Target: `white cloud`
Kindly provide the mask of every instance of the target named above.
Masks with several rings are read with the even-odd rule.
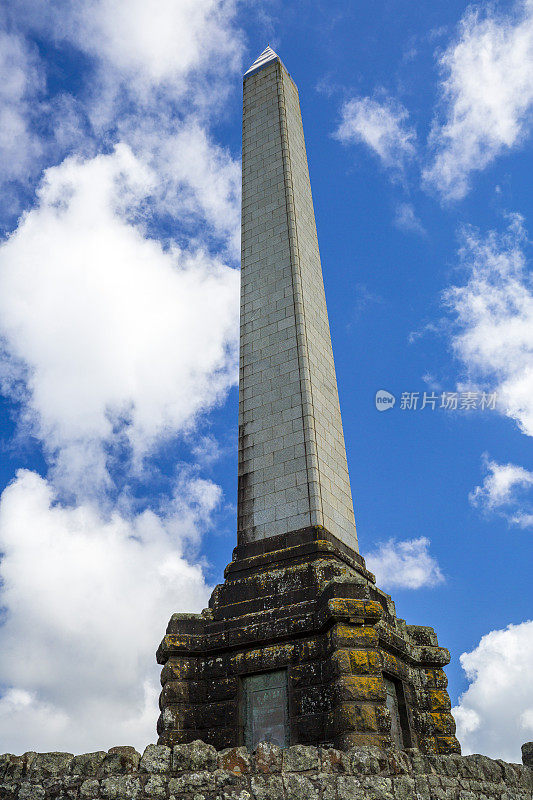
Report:
[[[463,285],[451,287],[444,295],[445,303],[455,316],[456,328],[452,336],[452,346],[458,358],[463,362],[472,383],[479,382],[497,392],[499,410],[516,421],[521,431],[528,435],[533,435],[533,285],[525,254],[526,238],[521,217],[515,215],[510,218],[508,230],[503,235],[491,230],[484,238],[475,228],[465,228],[460,256],[467,273],[467,280]]]
[[[193,70],[208,69],[216,61],[238,67],[241,53],[240,37],[234,25],[235,3],[231,0],[160,0],[157,4],[147,3],[142,0],[92,0],[82,3],[74,3],[69,1],[57,3],[52,18],[56,35],[61,35],[114,68],[121,74],[131,76],[132,80],[145,82],[146,87],[163,83],[177,83]],[[43,17],[48,11],[48,4],[42,4]]]
[[[200,611],[209,596],[200,566],[189,562],[185,556],[188,541],[209,524],[210,516],[220,500],[220,490],[211,483],[193,478],[180,481],[169,509],[159,514],[149,511],[129,516],[115,512],[105,515],[90,501],[71,508],[59,504],[52,485],[33,472],[21,471],[3,493],[0,506],[0,549],[4,554],[0,564],[0,603],[6,610],[5,622],[0,628],[0,683],[10,688],[0,699],[0,737],[2,748],[17,752],[27,749],[83,751],[106,748],[123,741],[141,747],[155,738],[158,669],[154,653],[172,611]]]
[[[65,43],[88,56],[87,68],[90,72],[90,79],[85,92],[91,119],[96,128],[112,128],[118,117],[130,109],[132,102],[152,111],[170,101],[187,101],[208,113],[228,95],[228,76],[237,73],[241,66],[243,46],[241,32],[235,23],[236,1],[232,0],[161,0],[157,4],[134,0],[85,0],[81,2],[59,0],[52,5],[44,0],[22,0],[13,13],[22,27],[50,39],[61,47]],[[184,108],[177,106],[173,111],[183,116]]]
[[[87,155],[109,150],[110,143],[127,143],[138,158],[157,172],[157,191],[152,198],[160,210],[180,223],[196,222],[195,236],[201,231],[198,221],[207,221],[207,233],[221,239],[235,258],[238,254],[238,232],[240,220],[240,162],[217,144],[209,132],[211,120],[220,118],[227,95],[239,84],[232,80],[240,69],[242,50],[241,34],[235,23],[235,3],[231,0],[164,0],[155,6],[138,0],[91,0],[82,3],[60,0],[52,5],[42,0],[24,0],[11,12],[20,29],[52,41],[57,50],[66,45],[84,58],[84,84],[75,97],[66,93],[45,96],[44,64],[28,57],[30,52],[21,35],[12,36],[11,51],[18,47],[17,108],[31,108],[31,121],[41,137],[31,139],[39,148],[39,159],[20,135],[14,140],[6,120],[6,140],[37,167],[56,162],[72,152]],[[26,101],[24,86],[39,78],[43,96],[39,103]],[[10,168],[15,161],[8,150],[6,160]],[[17,119],[20,129],[23,119],[19,112]]]
[[[531,503],[527,504],[527,495],[524,497],[524,491],[530,491],[533,486],[533,474],[522,467],[511,463],[501,464],[484,457],[486,473],[482,486],[477,486],[469,496],[471,503],[476,506],[500,513],[507,518],[510,523],[524,527],[528,527],[533,524],[533,516],[530,512]]]
[[[153,201],[159,213],[169,215],[178,220],[181,226],[191,226],[194,235],[198,236],[198,221],[203,220],[207,223],[202,226],[202,238],[207,239],[206,233],[210,234],[227,247],[232,259],[240,256],[240,221],[241,169],[240,162],[233,158],[229,152],[212,140],[205,127],[193,115],[184,121],[178,121],[162,113],[155,118],[128,118],[120,124],[120,135],[131,147],[139,159],[146,163],[157,175],[157,181],[154,187]]]
[[[409,203],[400,203],[397,208],[394,220],[394,223],[397,228],[406,232],[415,233],[422,236],[426,236],[427,233],[419,218],[416,215],[413,205]]]
[[[32,130],[32,108],[43,87],[43,81],[37,57],[27,46],[23,38],[16,34],[0,30],[0,74],[3,78],[0,82],[0,172],[2,181],[17,180],[27,180],[33,173],[44,146]]]
[[[342,120],[334,136],[345,144],[353,142],[366,144],[381,160],[384,166],[395,169],[401,169],[407,161],[415,156],[415,131],[408,125],[408,111],[397,102],[387,99],[381,102],[368,96],[351,100],[345,103],[342,109]]]
[[[196,447],[197,421],[224,397],[237,378],[238,272],[227,265],[236,261],[240,215],[240,164],[210,133],[211,120],[219,118],[239,66],[242,45],[232,0],[165,0],[155,5],[137,0],[90,0],[82,3],[23,0],[9,11],[18,34],[2,34],[0,64],[3,70],[0,158],[6,162],[5,176],[25,178],[46,166],[34,203],[0,247],[0,377],[4,390],[20,405],[20,429],[41,439],[49,469],[47,478],[21,471],[1,498],[0,519],[0,607],[7,611],[0,627],[0,734],[4,749],[89,750],[129,741],[141,747],[155,736],[159,671],[154,653],[171,612],[201,609],[208,595],[197,547],[222,499],[219,487],[199,477],[198,469],[182,463],[170,492],[167,466],[160,461],[143,462],[144,456],[158,456],[158,446],[181,438],[196,462],[208,465],[217,454],[217,443],[206,438]],[[83,64],[76,96],[51,91],[41,63],[22,38],[22,31],[37,32],[40,40]],[[14,212],[4,203],[4,216]]]
[[[457,724],[457,733],[465,754],[477,752],[496,758],[517,762],[521,762],[520,749],[522,742],[531,740],[533,733],[533,672],[530,667],[533,660],[533,621],[527,621],[501,630],[495,630],[482,637],[478,646],[471,652],[462,654],[460,661],[470,683],[467,690],[461,695],[458,705],[452,710]]]
[[[525,0],[516,3],[508,14],[498,14],[489,6],[488,10],[468,9],[461,23],[458,40],[449,46],[440,58],[443,79],[441,88],[445,117],[444,121],[435,123],[429,140],[435,151],[434,161],[424,174],[425,184],[433,186],[448,199],[460,199],[468,192],[471,172],[484,169],[500,154],[519,144],[530,134],[533,102],[533,1]]]
[[[21,218],[18,228],[0,248],[0,322],[8,358],[3,367],[13,391],[25,382],[25,422],[44,443],[64,482],[79,492],[87,481],[106,483],[106,447],[125,443],[139,459],[163,437],[173,436],[194,422],[196,415],[220,401],[237,377],[238,273],[201,250],[185,251],[173,246],[165,250],[158,241],[148,238],[134,222],[153,189],[154,176],[123,145],[112,153],[82,162],[73,158],[48,171],[38,193],[38,205]]]
[[[435,558],[429,554],[430,540],[424,537],[399,542],[393,539],[379,545],[375,551],[365,554],[365,560],[368,567],[376,575],[377,583],[384,588],[397,588],[416,589],[435,586],[444,581],[444,577]]]

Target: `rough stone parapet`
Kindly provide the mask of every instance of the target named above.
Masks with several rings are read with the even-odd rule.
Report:
[[[533,744],[524,745],[524,765],[512,764],[479,755],[425,755],[414,749],[398,750],[394,748],[358,747],[343,751],[327,748],[299,745],[283,749],[263,742],[253,754],[243,747],[218,751],[212,746],[199,741],[172,747],[150,744],[141,756],[133,747],[119,747],[78,756],[68,753],[27,753],[21,756],[9,754],[0,755],[0,800],[195,800],[410,800],[530,800],[533,796],[533,770],[528,764]]]

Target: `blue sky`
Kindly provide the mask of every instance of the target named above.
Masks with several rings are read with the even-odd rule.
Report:
[[[0,156],[4,198],[0,207],[1,462],[0,539],[0,750],[92,750],[127,741],[141,747],[155,738],[158,669],[153,655],[172,611],[202,609],[235,544],[239,206],[242,73],[269,41],[299,86],[361,552],[407,622],[432,625],[453,657],[447,672],[463,750],[519,760],[519,745],[533,737],[531,584],[533,385],[533,306],[530,266],[533,70],[533,6],[530,2],[497,4],[378,2],[269,2],[245,4],[212,0],[42,2],[25,0],[1,17]],[[442,393],[452,393],[497,396],[495,409],[441,409]],[[381,388],[395,395],[396,405],[385,413],[376,411],[375,394]],[[400,407],[404,392],[420,394],[416,410]],[[437,396],[436,408],[420,408],[424,392]]]

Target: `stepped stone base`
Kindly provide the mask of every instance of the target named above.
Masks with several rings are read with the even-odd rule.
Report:
[[[493,760],[483,756],[427,756],[414,749],[354,748],[344,752],[337,750],[298,745],[284,750],[269,744],[260,744],[253,755],[245,747],[219,751],[201,741],[169,748],[161,745],[149,745],[142,756],[130,747],[117,747],[110,750],[77,756],[66,753],[26,754],[22,756],[0,755],[0,800],[94,800],[115,798],[121,800],[290,800],[433,800],[531,800],[533,789],[533,771],[530,767]]]
[[[414,747],[427,754],[460,753],[443,668],[449,661],[449,652],[440,646],[432,628],[407,624],[396,616],[393,600],[376,586],[374,576],[365,568],[364,559],[319,526],[238,546],[225,572],[225,582],[214,589],[208,609],[199,614],[173,614],[156,657],[163,666],[158,731],[160,744],[173,745],[200,739],[219,748],[241,746],[245,741],[245,716],[243,712],[243,678],[272,671],[288,670],[288,744],[327,745],[343,749],[359,745],[373,745],[385,748],[399,740],[387,703],[387,686],[396,686],[403,747]]]

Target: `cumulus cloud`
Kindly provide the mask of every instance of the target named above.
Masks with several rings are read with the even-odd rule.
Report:
[[[500,630],[494,630],[482,637],[477,647],[470,652],[461,654],[460,662],[471,685],[461,696],[458,705],[452,709],[457,725],[457,733],[465,754],[477,752],[515,762],[521,762],[520,747],[523,742],[531,739],[533,732],[533,672],[531,668],[533,657],[533,621],[528,621]]]
[[[390,99],[386,99],[381,102],[370,97],[351,99],[342,108],[342,120],[334,136],[345,144],[354,142],[365,144],[379,157],[385,167],[395,169],[401,169],[405,162],[414,157],[416,150],[415,144],[416,138],[415,132],[408,122],[408,112],[402,105]]]
[[[485,455],[484,462],[486,474],[482,485],[475,488],[469,496],[471,503],[475,506],[502,514],[510,523],[523,527],[529,527],[533,525],[532,505],[527,498],[533,486],[533,473],[520,466],[511,463],[503,464],[490,460]]]
[[[164,84],[173,84],[172,91],[188,89],[183,82],[185,77],[195,70],[219,67],[221,62],[236,68],[240,62],[242,46],[238,29],[234,26],[235,4],[234,0],[161,0],[156,5],[137,0],[122,1],[110,0],[88,0],[82,3],[60,0],[51,8],[43,0],[39,3],[32,2],[31,16],[41,27],[51,29],[56,38],[64,38],[115,70],[136,85],[137,91]]]
[[[391,539],[379,545],[377,549],[365,555],[365,560],[369,569],[375,573],[378,584],[385,588],[393,588],[416,589],[436,586],[444,581],[444,577],[435,558],[429,554],[430,540],[424,537],[402,541]]]
[[[153,188],[152,201],[159,213],[169,215],[178,220],[181,228],[205,242],[209,236],[225,247],[232,259],[237,259],[240,254],[240,221],[241,165],[229,152],[214,141],[202,123],[193,115],[181,121],[161,113],[155,118],[127,118],[121,122],[119,129],[122,141],[127,142],[139,160],[146,164],[158,176]],[[200,234],[198,228],[199,220],[205,221]]]
[[[140,207],[152,191],[154,178],[125,146],[117,146],[113,153],[82,161],[73,158],[48,171],[38,191],[38,205],[21,218],[18,228],[0,248],[0,322],[6,355],[3,372],[6,389],[17,392],[24,383],[24,418],[32,433],[42,440],[63,481],[78,491],[86,482],[106,484],[106,456],[113,441],[125,443],[139,459],[163,436],[169,437],[193,422],[196,415],[221,400],[236,379],[238,315],[238,273],[201,250],[183,251],[175,245],[167,248],[145,235],[135,219]]]
[[[458,39],[447,48],[439,59],[443,77],[441,87],[444,119],[436,121],[430,137],[430,144],[434,150],[434,159],[423,175],[426,185],[435,187],[444,197],[454,200],[462,198],[468,191],[472,172],[484,169],[499,155],[522,143],[531,131],[533,96],[533,1],[519,0],[507,14],[498,13],[491,7],[484,11],[477,8],[468,10],[461,23]]]
[[[27,180],[33,173],[44,146],[32,130],[32,107],[43,88],[43,79],[38,58],[30,49],[22,37],[17,34],[0,30],[0,74],[2,78],[0,85],[0,172],[2,181],[17,180]]]
[[[138,0],[86,0],[79,2],[60,0],[52,4],[42,0],[22,0],[11,13],[21,29],[51,40],[58,46],[72,48],[82,55],[91,79],[84,88],[83,97],[93,128],[102,134],[113,130],[119,116],[132,112],[137,105],[137,113],[152,114],[169,103],[173,104],[173,115],[182,118],[192,106],[202,110],[207,119],[215,106],[220,108],[230,89],[229,76],[240,71],[243,47],[241,33],[236,23],[236,0],[162,0],[155,5]]]
[[[21,470],[2,495],[0,506],[0,599],[6,618],[0,629],[0,683],[9,688],[0,699],[0,738],[3,747],[18,752],[28,749],[84,751],[109,747],[118,742],[130,742],[141,748],[154,739],[158,690],[154,651],[172,611],[200,611],[209,596],[200,565],[187,559],[188,541],[207,525],[220,499],[220,490],[211,483],[192,477],[179,485],[167,512],[124,515],[117,511],[104,515],[98,506],[88,501],[69,508],[60,504],[52,484],[33,472]]]
[[[497,393],[498,406],[506,415],[515,420],[521,431],[528,435],[533,435],[533,286],[525,252],[527,241],[522,218],[518,215],[512,215],[506,232],[489,231],[484,237],[476,228],[466,228],[463,232],[460,257],[467,276],[466,283],[452,287],[444,294],[444,302],[454,316],[456,325],[451,341],[456,356],[462,361],[470,380],[487,386]]]
[[[197,433],[204,414],[223,400],[237,378],[238,274],[234,267],[239,247],[240,165],[232,153],[218,144],[211,131],[238,72],[242,45],[232,0],[163,0],[155,5],[135,0],[90,0],[86,2],[23,0],[9,8],[11,34],[2,34],[0,64],[3,71],[0,157],[19,179],[32,171],[34,199],[0,247],[0,378],[3,390],[20,408],[19,430],[41,440],[48,468],[46,478],[23,470],[3,493],[0,507],[0,608],[6,609],[0,627],[0,734],[4,749],[89,750],[129,741],[141,747],[154,737],[157,714],[158,672],[154,653],[171,612],[202,609],[208,594],[197,546],[222,501],[220,487],[201,478],[199,468],[216,458],[217,443]],[[22,36],[35,33],[52,54],[77,61],[79,84],[71,95],[72,81],[61,85],[60,70],[48,84],[42,64]],[[181,439],[184,459],[172,482],[159,448]],[[5,203],[0,210],[8,220],[12,203]],[[47,166],[36,186],[35,174]]]

